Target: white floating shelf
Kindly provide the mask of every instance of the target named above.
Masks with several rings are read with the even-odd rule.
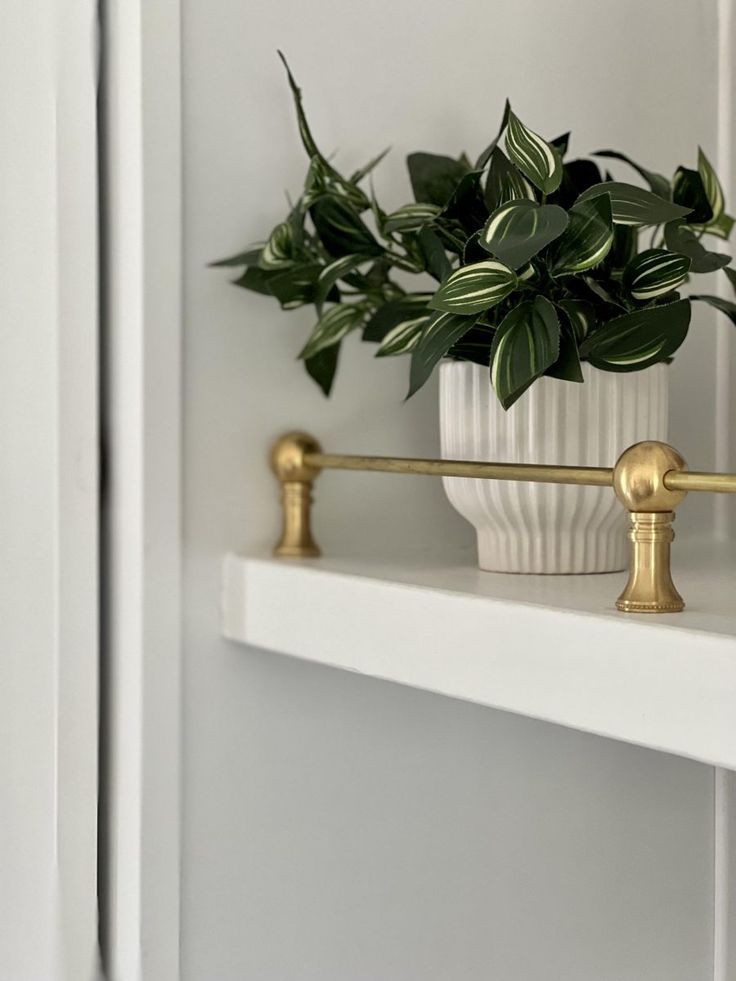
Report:
[[[318,560],[280,560],[263,557],[227,556],[224,567],[223,630],[227,638],[288,655],[735,769],[736,759],[736,546],[699,548],[679,541],[674,549],[674,578],[689,607],[684,613],[658,616],[620,615],[613,605],[625,579],[624,574],[580,576],[513,576],[478,572],[468,552],[442,562],[425,555],[388,561],[324,557]]]

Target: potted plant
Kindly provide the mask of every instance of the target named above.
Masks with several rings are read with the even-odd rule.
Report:
[[[641,439],[667,439],[668,364],[687,335],[693,301],[708,302],[736,322],[736,304],[717,296],[678,292],[692,275],[723,269],[736,289],[731,257],[703,245],[705,235],[727,240],[735,221],[726,214],[722,187],[706,155],[699,149],[696,168],[679,167],[671,180],[642,167],[617,151],[600,150],[589,159],[569,159],[569,133],[547,141],[526,126],[507,102],[497,135],[475,161],[421,152],[407,158],[413,201],[387,214],[365,182],[384,154],[347,177],[318,149],[307,122],[299,89],[286,65],[308,166],[303,192],[264,243],[213,265],[244,268],[234,284],[272,297],[286,310],[313,304],[317,321],[300,354],[310,376],[329,395],[343,339],[352,334],[375,346],[377,358],[409,356],[409,397],[440,367],[441,449],[444,457],[599,466],[610,465],[625,447]],[[450,478],[444,481],[449,500],[477,529],[481,568],[516,572],[597,572],[618,570],[626,565],[625,518],[611,493],[604,489]],[[600,170],[599,160],[619,160],[635,170],[644,186],[618,181]]]

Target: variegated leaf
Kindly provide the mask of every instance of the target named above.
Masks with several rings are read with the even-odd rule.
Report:
[[[724,194],[718,176],[700,146],[698,149],[698,171],[702,180],[706,195],[711,207],[713,214],[712,221],[717,221],[724,211]]]
[[[689,213],[689,209],[664,199],[653,193],[637,186],[621,182],[609,181],[590,187],[579,196],[578,202],[590,200],[604,194],[610,197],[613,223],[639,227],[659,224],[683,217]]]
[[[319,312],[328,295],[337,282],[367,260],[366,256],[356,255],[347,255],[335,260],[324,268],[320,274],[317,282],[315,294],[315,305]]]
[[[587,358],[593,366],[610,371],[624,372],[640,370],[665,360],[674,354],[686,337],[691,315],[691,304],[687,298],[673,303],[642,309],[613,319],[588,336],[581,346],[581,354]]]
[[[387,215],[384,221],[382,229],[384,233],[416,231],[435,218],[441,211],[440,207],[432,204],[416,202],[416,203],[408,204]]]
[[[428,379],[437,364],[448,352],[475,324],[479,315],[465,316],[444,312],[437,312],[432,316],[423,329],[422,334],[412,353],[410,376],[410,386],[407,398],[411,397]]]
[[[503,320],[496,331],[491,350],[491,383],[504,409],[508,409],[539,376],[558,360],[560,346],[560,324],[553,304],[544,297],[538,296],[532,301],[524,301],[512,310]]]
[[[513,166],[500,148],[496,147],[491,154],[489,170],[486,179],[484,194],[485,203],[491,211],[509,201],[523,199],[536,200],[536,194],[532,186],[518,169]]]
[[[649,249],[641,253],[629,262],[624,272],[623,284],[634,300],[645,302],[673,291],[686,280],[692,262],[687,256],[660,249]]]
[[[427,315],[430,295],[408,294],[408,295],[390,300],[381,304],[370,317],[363,332],[362,339],[368,342],[382,342],[390,330],[396,326],[408,320],[416,319],[422,315]]]
[[[283,222],[275,227],[261,253],[259,260],[259,267],[266,270],[281,269],[289,266],[293,263],[292,254],[292,235],[291,228],[288,222]]]
[[[585,201],[580,201],[570,210],[568,228],[559,240],[550,264],[550,270],[553,276],[558,276],[581,272],[594,267],[601,262],[610,249],[614,237],[612,219],[610,198],[604,194]]]
[[[687,256],[691,261],[691,271],[700,274],[711,272],[729,265],[731,261],[731,256],[709,251],[702,245],[694,228],[681,221],[666,223],[664,230],[665,243],[670,251]]]
[[[480,235],[480,245],[516,271],[525,265],[530,259],[562,234],[568,225],[567,212],[555,205],[543,205],[530,201],[511,201],[497,209],[491,216]]]
[[[699,233],[707,233],[725,240],[730,238],[736,220],[724,211],[717,219],[712,220],[706,225],[692,225],[693,230]]]
[[[316,325],[306,345],[300,353],[299,357],[303,359],[309,359],[324,349],[337,343],[347,334],[361,324],[365,315],[365,310],[361,305],[340,303],[333,306],[322,316]]]
[[[386,335],[376,353],[376,357],[396,356],[410,353],[416,346],[429,319],[426,315],[400,323],[390,330]]]
[[[506,137],[506,146],[511,162],[537,187],[546,195],[556,191],[562,181],[562,163],[559,153],[550,144],[524,125],[513,112],[509,109]]]
[[[594,307],[589,303],[583,300],[573,299],[561,299],[558,304],[564,312],[573,330],[577,342],[581,343],[596,323],[596,316]]]
[[[350,184],[357,184],[372,172],[375,167],[382,161],[389,152],[391,148],[387,147],[380,153],[373,158],[366,164],[357,170],[350,176]]]
[[[451,274],[434,295],[429,305],[433,309],[464,315],[476,313],[490,308],[500,302],[516,288],[517,278],[513,270],[498,260],[485,260],[462,267]]]

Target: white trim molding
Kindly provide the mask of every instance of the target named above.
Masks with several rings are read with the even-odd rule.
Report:
[[[180,777],[180,458],[181,278],[180,13],[178,0],[103,2],[103,117],[104,127],[103,209],[105,392],[109,476],[105,523],[106,591],[105,733],[103,812],[107,829],[104,849],[103,954],[108,981],[179,981]]]

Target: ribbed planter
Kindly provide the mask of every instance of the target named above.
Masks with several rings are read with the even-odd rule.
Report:
[[[490,385],[488,369],[472,363],[447,361],[440,368],[440,420],[442,457],[487,461],[594,466],[612,466],[622,451],[632,444],[645,439],[667,440],[668,368],[660,364],[640,372],[610,373],[583,364],[584,385],[542,377],[507,412],[502,409]],[[484,570],[520,573],[597,573],[623,570],[627,563],[627,515],[609,488],[603,488],[444,477],[444,488],[453,507],[477,529],[479,566]]]

